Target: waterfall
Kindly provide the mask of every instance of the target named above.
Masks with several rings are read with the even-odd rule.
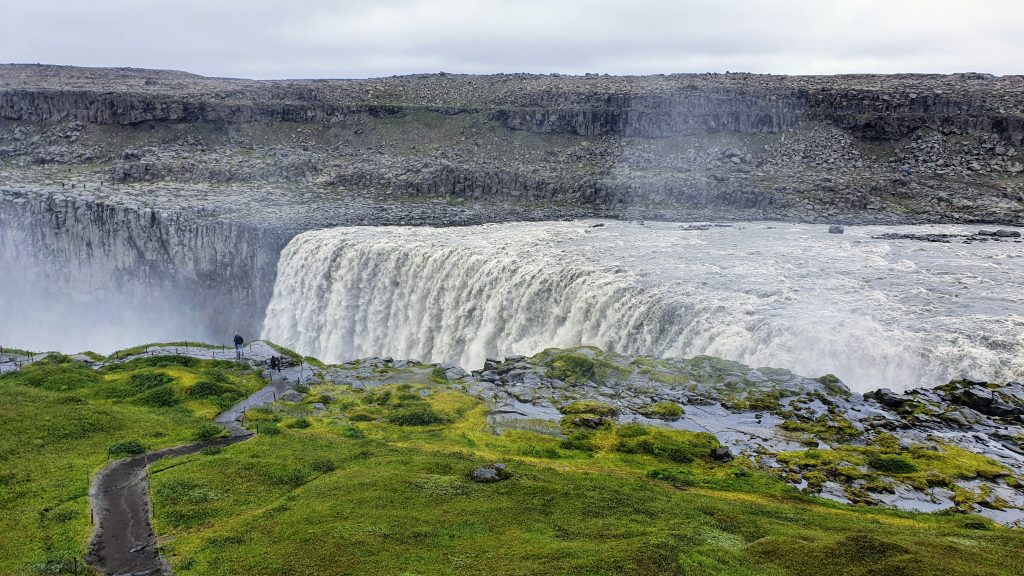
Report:
[[[961,375],[1009,380],[1024,375],[1024,302],[1013,287],[1022,283],[1021,265],[1005,258],[1010,248],[995,246],[977,247],[977,254],[943,246],[918,254],[919,246],[898,246],[870,239],[871,228],[843,239],[813,227],[788,227],[778,231],[767,225],[694,232],[669,224],[642,226],[612,221],[597,229],[590,223],[505,223],[462,228],[358,227],[312,231],[296,236],[281,254],[275,287],[264,323],[264,337],[330,361],[382,355],[480,367],[486,356],[533,353],[551,346],[593,345],[618,352],[667,356],[716,355],[758,366],[780,366],[811,376],[834,372],[858,390],[884,386],[896,389],[937,384]],[[949,295],[966,281],[979,285],[975,294]],[[976,276],[986,265],[991,275]]]

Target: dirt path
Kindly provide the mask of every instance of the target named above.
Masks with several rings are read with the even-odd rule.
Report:
[[[171,574],[169,567],[159,554],[156,537],[150,519],[150,503],[148,493],[148,464],[163,458],[194,454],[207,447],[232,445],[252,437],[253,433],[238,424],[245,410],[270,403],[296,383],[294,377],[289,381],[286,374],[276,374],[268,385],[216,417],[215,421],[229,430],[231,436],[210,441],[168,448],[113,462],[97,475],[90,490],[91,505],[95,516],[96,527],[85,557],[87,563],[104,575],[131,576],[154,576]]]

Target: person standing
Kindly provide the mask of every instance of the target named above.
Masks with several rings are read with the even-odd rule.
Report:
[[[241,359],[242,355],[244,339],[236,332],[233,339],[236,352],[236,359]]]

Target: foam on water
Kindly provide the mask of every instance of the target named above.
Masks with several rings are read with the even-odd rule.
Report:
[[[1024,244],[1008,242],[938,244],[870,239],[883,232],[966,232],[957,226],[855,227],[843,235],[830,235],[824,226],[758,223],[686,232],[677,224],[608,222],[580,222],[514,223],[460,228],[358,227],[312,231],[297,236],[281,254],[274,294],[265,319],[264,337],[331,361],[378,355],[456,362],[470,369],[481,366],[486,355],[532,354],[546,347],[587,344],[621,352],[669,356],[716,355],[757,366],[785,367],[806,375],[835,373],[857,390],[884,386],[896,389],[938,384],[961,375],[997,381],[1024,377]]]

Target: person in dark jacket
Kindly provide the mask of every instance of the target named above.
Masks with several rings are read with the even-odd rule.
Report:
[[[236,359],[241,359],[243,350],[244,339],[236,332],[233,339],[236,352]]]
[[[278,356],[274,355],[270,357],[270,367],[271,371],[275,371],[280,372],[281,370],[281,360]]]

